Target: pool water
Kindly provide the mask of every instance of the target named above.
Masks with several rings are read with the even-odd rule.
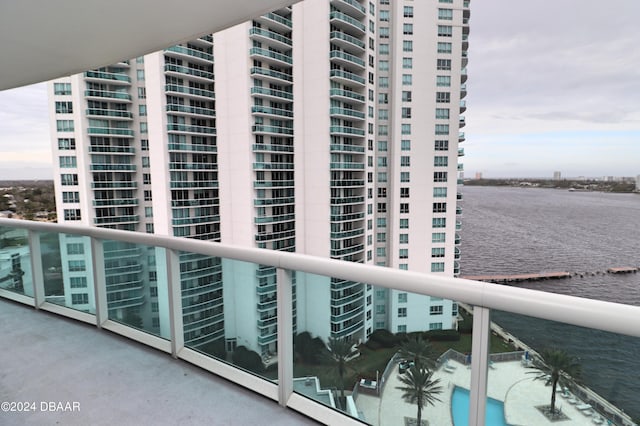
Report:
[[[451,407],[454,426],[467,426],[469,423],[469,390],[456,386],[452,395],[451,403]],[[502,402],[491,398],[487,398],[486,416],[485,425],[488,426],[508,426],[504,417],[504,406]]]

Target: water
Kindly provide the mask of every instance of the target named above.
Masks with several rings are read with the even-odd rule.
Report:
[[[582,272],[584,276],[567,279],[519,283],[521,287],[640,306],[640,273],[615,275],[603,273],[610,267],[640,267],[640,194],[616,194],[530,188],[486,187],[466,187],[464,189],[461,275],[533,273],[548,271]],[[559,347],[580,358],[584,383],[635,418],[640,420],[640,339],[544,321],[497,311],[492,319],[535,349]],[[613,350],[616,354],[614,361],[608,356]]]
[[[454,426],[465,426],[469,424],[469,390],[456,386],[453,392],[451,400],[451,405],[453,421]],[[487,398],[487,403],[485,417],[485,426],[507,426],[504,415],[504,404],[500,401],[491,398]]]

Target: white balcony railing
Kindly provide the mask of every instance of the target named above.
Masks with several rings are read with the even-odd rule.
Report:
[[[473,314],[469,418],[469,425],[484,425],[489,365],[490,313],[493,309],[640,338],[640,307],[574,297],[436,275],[416,273],[291,253],[233,246],[198,240],[97,228],[4,219],[0,219],[0,237],[3,243],[0,253],[0,273],[0,296],[104,328],[171,354],[234,382],[327,424],[361,424],[360,422],[293,391],[293,299],[301,297],[292,291],[292,272],[326,277],[328,270],[334,278],[457,301],[472,306]],[[185,345],[185,341],[203,341],[209,336],[220,336],[220,331],[213,326],[201,335],[185,337],[186,321],[201,325],[204,315],[214,312],[213,318],[219,322],[223,305],[212,297],[204,298],[197,292],[180,287],[180,261],[205,259],[212,271],[220,271],[224,262],[248,262],[257,266],[276,268],[277,344],[277,380],[268,380],[250,373]],[[109,306],[133,296],[122,293],[122,300],[108,300],[109,282],[114,279],[105,268],[105,252],[115,244],[122,251],[129,244],[144,248],[156,256],[153,266],[157,274],[157,292],[162,318],[157,332],[145,332],[147,325],[130,326],[132,320],[116,321],[112,318],[116,309]],[[86,240],[74,236],[88,237],[86,273],[90,296],[85,309],[72,309],[60,301],[63,296],[49,297],[46,280],[60,272],[47,265],[51,257],[44,252],[52,249],[50,238],[55,235],[54,242]],[[29,260],[18,274],[11,270],[11,253]],[[183,303],[199,307],[183,317]],[[20,276],[20,284],[11,288],[10,277]],[[210,284],[209,293],[215,292],[216,284]],[[70,276],[79,276],[77,270]]]

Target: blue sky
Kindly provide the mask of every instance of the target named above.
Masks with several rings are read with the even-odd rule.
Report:
[[[554,171],[561,171],[564,176],[634,176],[640,174],[640,34],[637,28],[640,4],[637,0],[610,0],[606,3],[577,0],[527,2],[511,0],[472,0],[471,5],[471,27],[468,71],[469,75],[465,132],[466,136],[464,164],[465,176],[472,177],[479,171],[486,177],[551,177]],[[52,178],[48,115],[45,84],[0,92],[0,179]]]

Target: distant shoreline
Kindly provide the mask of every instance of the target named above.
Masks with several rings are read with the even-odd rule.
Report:
[[[558,180],[530,179],[464,179],[464,186],[481,186],[504,187],[521,187],[525,188],[529,187],[536,188],[561,189],[569,191],[584,192],[600,192],[623,193],[637,193],[636,188],[635,181],[628,178],[623,178],[617,181],[583,180],[572,180],[568,179]]]

